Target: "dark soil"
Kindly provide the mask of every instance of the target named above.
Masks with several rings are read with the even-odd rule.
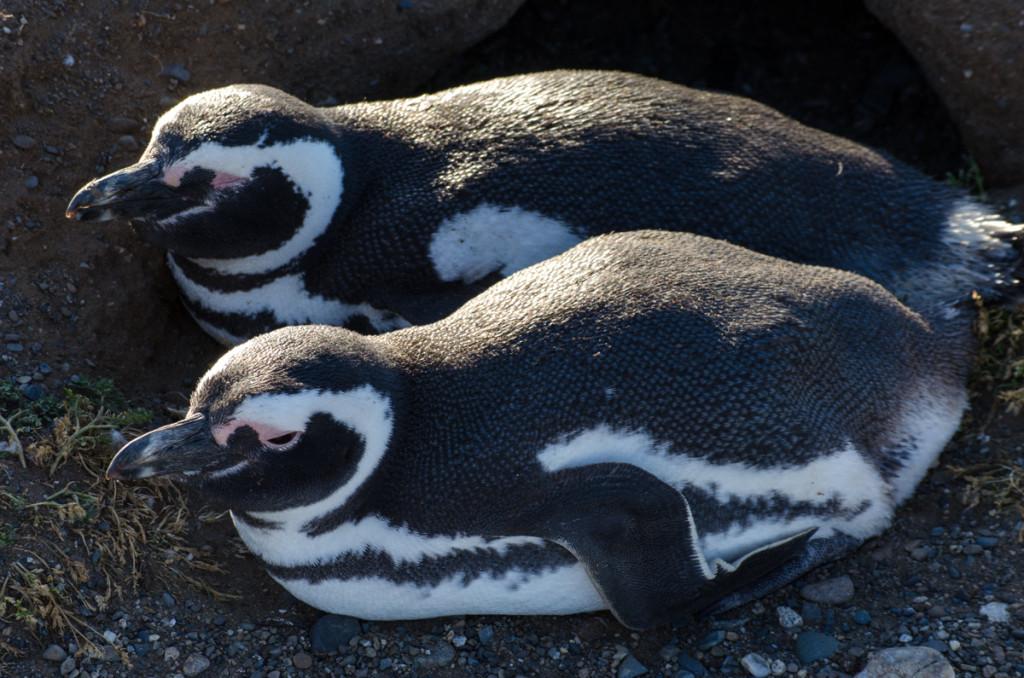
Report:
[[[134,162],[155,119],[173,103],[192,93],[233,81],[266,81],[316,103],[412,94],[501,75],[562,67],[623,69],[695,86],[733,91],[765,102],[801,121],[888,151],[940,179],[967,167],[963,146],[941,103],[901,45],[857,2],[719,0],[702,2],[532,0],[505,27],[434,73],[375,80],[368,71],[356,85],[332,86],[338,72],[282,68],[301,35],[304,22],[316,22],[316,12],[302,0],[288,0],[252,10],[239,1],[195,5],[104,1],[82,7],[36,0],[9,0],[0,9],[0,331],[0,379],[17,379],[38,393],[59,393],[72,376],[113,379],[137,403],[152,408],[159,424],[185,405],[190,387],[223,350],[197,328],[179,303],[161,252],[139,241],[124,223],[67,222],[63,210],[76,189],[93,177]],[[820,569],[808,581],[849,574],[857,592],[850,602],[805,609],[796,584],[732,614],[724,642],[700,651],[698,641],[716,627],[706,623],[631,635],[606,614],[556,618],[474,618],[365,626],[364,637],[396,643],[403,636],[449,638],[490,624],[496,635],[481,663],[418,672],[422,675],[615,675],[624,648],[654,675],[674,675],[685,668],[665,647],[677,647],[720,675],[747,675],[738,660],[752,651],[784,662],[789,673],[855,674],[873,649],[932,641],[943,644],[959,675],[1023,675],[1019,514],[995,512],[987,500],[972,508],[961,501],[966,485],[947,469],[998,456],[1020,457],[1024,422],[983,393],[976,399],[959,436],[890,530],[851,558]],[[233,555],[238,545],[229,521],[192,526],[190,539],[227,565],[228,574],[208,574],[207,584],[242,597],[224,604],[176,579],[159,576],[159,562],[144,561],[141,589],[88,620],[98,631],[119,627],[112,615],[121,608],[134,625],[175,616],[182,633],[196,633],[196,645],[227,646],[224,634],[246,623],[265,625],[300,649],[318,612],[292,600],[248,558]],[[271,675],[388,675],[392,672],[356,647],[357,661],[342,667],[344,655],[318,656],[307,671],[216,649],[207,675]],[[68,648],[68,636],[31,633],[16,618],[0,618],[0,674],[54,675],[58,665],[41,660],[41,648],[52,643]],[[806,629],[822,631],[840,641],[833,659],[802,667],[795,656],[795,633],[780,626],[775,611],[780,604],[806,611]],[[56,480],[39,468],[21,469],[12,458],[0,458],[0,490],[38,498],[84,474],[69,468]],[[138,676],[181,671],[160,651],[131,658]],[[992,623],[978,611],[990,601],[1009,603],[1009,622]],[[0,544],[0,579],[26,554]],[[118,662],[94,663],[92,675],[122,675],[126,670]],[[0,525],[21,526],[25,514],[0,508]],[[195,73],[186,79],[165,74],[177,61]],[[169,612],[160,601],[165,591],[184,604]],[[561,660],[548,651],[561,644],[571,647]],[[851,621],[859,610],[868,613],[867,625]],[[392,60],[414,62],[417,55],[397,53]],[[87,568],[91,552],[81,545]]]

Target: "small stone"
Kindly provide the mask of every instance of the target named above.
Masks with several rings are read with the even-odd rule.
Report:
[[[117,635],[114,631],[106,630],[102,634],[105,640],[110,643],[114,643],[117,639]]]
[[[854,586],[851,578],[847,574],[839,577],[809,584],[800,590],[801,596],[814,602],[821,603],[834,604],[846,602],[852,599],[854,595]]]
[[[803,619],[800,614],[791,608],[786,606],[779,606],[777,609],[777,613],[780,625],[787,629],[799,627],[803,625]]]
[[[949,646],[950,650],[956,652],[960,650],[962,646],[959,640],[955,639],[951,639],[949,642]]]
[[[955,674],[954,669],[941,653],[931,648],[921,647],[907,647],[880,650],[872,655],[867,665],[855,678],[954,678]]]
[[[27,135],[17,135],[11,139],[15,146],[21,149],[26,150],[33,148],[36,143],[35,139]]]
[[[177,604],[171,593],[165,592],[161,596],[162,602],[168,607],[173,607]]]
[[[831,656],[838,650],[839,642],[834,638],[823,633],[812,631],[805,631],[798,636],[796,646],[796,655],[803,665],[809,664],[819,659],[825,659]]]
[[[648,669],[635,658],[632,654],[628,654],[619,665],[617,673],[617,678],[634,678],[648,673]]]
[[[481,645],[486,645],[491,642],[494,636],[494,632],[492,626],[486,626],[479,629],[478,634],[478,639]]]
[[[60,670],[61,675],[65,676],[69,674],[76,669],[76,662],[74,658],[69,656],[61,663]]]
[[[6,349],[11,352],[21,352],[24,350],[24,346],[20,343],[12,343],[6,343]]]
[[[24,183],[24,187],[31,189],[38,187],[39,183],[38,177],[32,174]]]
[[[772,672],[770,664],[762,657],[759,654],[751,653],[744,656],[740,661],[741,665],[745,668],[750,675],[756,678],[767,678]]]
[[[702,663],[686,654],[680,654],[677,660],[678,665],[685,671],[691,673],[695,676],[703,676],[707,675],[707,670]]]
[[[112,116],[106,119],[107,128],[112,132],[118,134],[131,134],[139,130],[141,125],[138,121],[132,118],[124,116]]]
[[[999,602],[992,602],[982,605],[979,611],[986,618],[993,622],[1008,622],[1010,617],[1007,603]]]
[[[725,631],[721,630],[715,630],[698,639],[697,644],[697,648],[702,651],[706,651],[719,644],[725,640]]]
[[[858,610],[853,616],[853,620],[858,624],[862,625],[866,625],[870,624],[871,620],[870,614],[864,610]]]
[[[295,668],[302,670],[310,668],[313,664],[313,660],[311,656],[304,652],[298,652],[292,658],[292,663]]]
[[[320,654],[334,651],[348,646],[350,640],[362,631],[358,619],[346,616],[329,614],[322,617],[313,624],[310,633],[310,640],[312,652]]]
[[[418,659],[421,668],[430,669],[441,668],[446,667],[453,662],[456,656],[455,648],[450,644],[444,641],[439,641],[437,644],[429,648],[429,655],[425,651]]]
[[[177,661],[180,657],[181,653],[177,647],[172,646],[166,648],[164,652],[164,662],[173,662]]]
[[[42,655],[45,660],[56,662],[62,662],[69,656],[66,650],[60,646],[55,644],[50,644],[44,651]]]
[[[210,667],[211,663],[210,659],[200,654],[196,653],[189,655],[184,662],[182,668],[182,672],[185,676],[190,678],[203,672]]]
[[[175,78],[183,82],[188,82],[191,77],[190,72],[186,69],[184,65],[178,62],[173,62],[166,65],[159,75]]]
[[[129,151],[136,151],[140,147],[137,141],[132,135],[122,135],[117,139],[118,146]]]
[[[663,646],[659,651],[660,658],[667,663],[673,663],[681,653],[681,649],[674,643]]]
[[[984,549],[988,549],[994,547],[999,543],[999,539],[995,537],[980,536],[976,539],[976,543]]]

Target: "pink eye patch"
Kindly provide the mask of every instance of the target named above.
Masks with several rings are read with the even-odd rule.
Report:
[[[163,173],[163,180],[169,186],[176,187],[180,186],[183,176],[189,172],[192,168],[184,165],[176,165],[169,166]],[[225,172],[216,171],[211,184],[215,188],[224,188],[243,183],[248,181],[248,177],[244,177]]]
[[[260,443],[269,449],[280,449],[285,448],[296,442],[301,435],[301,431],[285,430],[258,422],[246,421],[232,421],[228,423],[212,427],[212,435],[219,446],[226,446],[229,438],[238,428],[249,427],[257,433]]]

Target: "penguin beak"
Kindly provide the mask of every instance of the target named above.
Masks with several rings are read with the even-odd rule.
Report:
[[[66,217],[86,221],[96,220],[103,221],[119,217],[130,218],[152,218],[165,210],[169,202],[179,203],[184,199],[163,180],[159,161],[149,159],[90,182],[76,193],[67,208]]]
[[[115,455],[106,472],[107,479],[124,480],[173,475],[187,477],[197,475],[214,467],[222,467],[238,462],[237,456],[217,445],[212,436],[207,417],[195,412],[182,420],[154,430],[128,443]]]

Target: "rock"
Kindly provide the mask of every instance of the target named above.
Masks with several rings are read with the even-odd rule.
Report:
[[[196,653],[189,655],[183,663],[182,672],[186,677],[190,678],[198,675],[210,667],[211,661],[205,656]]]
[[[118,134],[131,134],[138,131],[142,125],[135,119],[123,116],[112,116],[106,119],[106,126],[112,132]]]
[[[167,64],[159,74],[161,76],[165,76],[175,78],[184,82],[188,82],[191,78],[191,74],[181,62],[172,62]]]
[[[478,634],[478,639],[481,645],[486,645],[491,642],[494,636],[494,632],[492,626],[486,626],[479,629]]]
[[[677,662],[681,669],[698,677],[707,675],[707,670],[702,663],[686,654],[682,654],[677,657]]]
[[[310,632],[311,651],[318,654],[338,650],[348,646],[350,640],[361,632],[359,620],[346,616],[329,614],[320,618],[313,625]]]
[[[872,654],[867,665],[855,678],[955,678],[955,672],[950,663],[935,649],[923,647],[902,647],[881,650]]]
[[[117,139],[118,146],[128,151],[136,151],[139,147],[138,141],[131,135],[122,135]]]
[[[25,150],[33,148],[36,143],[35,139],[27,135],[17,135],[11,139],[16,147]]]
[[[769,662],[759,655],[755,653],[751,653],[744,656],[740,661],[741,665],[746,669],[748,673],[756,678],[767,678],[772,672]]]
[[[302,670],[310,668],[313,664],[313,660],[311,656],[304,652],[298,652],[292,658],[292,663],[295,668]]]
[[[796,654],[801,663],[806,665],[820,659],[826,659],[838,650],[839,644],[836,639],[823,633],[812,631],[805,631],[798,636],[796,646]]]
[[[66,650],[60,646],[55,644],[51,644],[42,653],[43,658],[49,661],[56,662],[62,662],[66,659],[68,655]]]
[[[854,587],[851,577],[844,575],[839,577],[809,584],[800,590],[800,594],[806,599],[818,603],[837,604],[851,600],[854,595]]]
[[[1007,603],[999,602],[990,602],[981,606],[979,610],[980,614],[993,622],[1008,622],[1010,617]]]
[[[1024,176],[1024,70],[1021,66],[1019,27],[1021,17],[1019,0],[865,0],[866,7],[898,36],[920,65],[931,85],[941,97],[960,131],[971,154],[978,163],[987,186],[1015,184]]]
[[[635,658],[632,654],[628,654],[619,665],[617,673],[617,678],[634,678],[648,673],[648,669]]]
[[[715,630],[706,634],[697,640],[696,648],[702,651],[706,651],[719,644],[725,640],[725,631],[721,630]]]
[[[444,641],[439,641],[436,645],[428,648],[429,654],[425,652],[418,657],[418,662],[421,668],[426,669],[434,669],[446,667],[452,663],[456,656],[456,651],[452,645]]]
[[[782,627],[787,629],[799,627],[803,625],[803,619],[799,613],[787,606],[779,606],[776,611],[778,616],[779,622]]]
[[[60,672],[63,677],[69,674],[77,668],[75,658],[68,656],[70,657],[65,658],[60,667]]]

